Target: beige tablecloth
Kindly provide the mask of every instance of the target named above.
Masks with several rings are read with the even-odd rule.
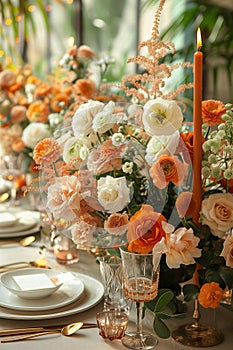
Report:
[[[42,337],[20,342],[4,344],[0,343],[0,349],[29,350],[43,350],[41,349],[50,350],[78,350],[88,350],[93,349],[98,350],[121,349],[127,349],[118,341],[104,341],[98,334],[98,328],[95,329],[81,330],[76,334],[71,337],[66,337],[59,334]],[[95,316],[97,312],[101,310],[103,305],[101,300],[96,306],[84,312],[56,319],[37,320],[8,320],[0,317],[0,329],[15,327],[21,327],[45,325],[66,324],[80,320],[86,322],[95,322]],[[80,251],[80,258],[77,264],[69,266],[59,265],[51,252],[46,255],[50,266],[55,269],[78,272],[89,275],[100,280],[99,268],[93,256],[85,251]],[[6,246],[0,247],[0,264],[11,262],[18,260],[30,261],[38,258],[40,250],[38,244],[33,247],[22,247],[18,245]],[[218,326],[223,332],[225,336],[224,342],[218,346],[204,349],[223,350],[233,350],[233,313],[220,306],[217,311],[217,316]],[[177,343],[172,339],[158,339],[157,349],[164,350],[176,350],[193,349],[190,347],[186,347]],[[201,310],[201,322],[214,325],[214,310]],[[181,320],[169,320],[170,329],[175,329],[178,325],[191,322],[191,316]],[[146,318],[143,321],[143,328],[151,330],[152,320],[152,316],[147,312]],[[131,310],[129,328],[135,327],[134,322],[135,316],[134,310]],[[190,305],[190,316],[192,313],[192,305]]]

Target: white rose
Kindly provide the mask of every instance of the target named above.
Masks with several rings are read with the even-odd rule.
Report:
[[[222,238],[227,231],[233,227],[233,194],[229,193],[216,193],[211,195],[202,201],[202,206],[201,210],[202,214],[202,224],[208,226],[213,234],[221,238]]]
[[[81,137],[78,139],[74,137],[72,137],[65,142],[64,146],[63,155],[63,159],[65,163],[69,163],[70,160],[77,158],[85,159],[88,155],[89,154],[89,150],[86,144],[88,141],[89,140],[84,137]]]
[[[93,120],[93,124],[92,126],[93,130],[97,132],[102,134],[111,129],[114,125],[116,121],[116,118],[113,113],[114,111],[115,103],[112,101],[110,101],[103,109],[102,111],[96,114]]]
[[[110,176],[106,176],[108,177],[103,177],[98,180],[97,187],[98,195],[98,199],[100,203],[106,211],[111,213],[115,213],[124,209],[126,205],[130,202],[130,191],[127,186],[125,177],[118,178],[114,178]]]
[[[147,146],[145,159],[149,165],[151,165],[162,155],[173,155],[175,152],[179,142],[179,138],[180,136],[178,130],[171,135],[169,136],[162,135],[160,136],[152,136]]]
[[[171,135],[182,126],[183,116],[181,110],[176,101],[170,100],[165,100],[161,98],[157,98],[149,101],[145,104],[142,119],[143,124],[146,132],[151,136],[156,135]]]
[[[88,102],[81,105],[75,113],[72,120],[72,125],[73,131],[75,136],[78,137],[81,135],[88,135],[92,130],[92,126],[93,120],[96,114],[102,111],[104,107],[104,104],[98,101],[89,100]]]
[[[27,126],[24,130],[23,132],[22,139],[26,146],[32,149],[36,146],[38,142],[45,138],[51,137],[50,136],[50,132],[47,124],[37,122],[33,122]]]

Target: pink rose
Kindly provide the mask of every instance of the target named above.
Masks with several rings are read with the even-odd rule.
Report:
[[[233,235],[231,234],[232,235],[228,235],[224,243],[223,248],[223,249],[220,255],[224,257],[226,261],[226,266],[233,268]]]

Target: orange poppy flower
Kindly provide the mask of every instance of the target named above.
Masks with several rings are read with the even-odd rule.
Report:
[[[29,107],[27,111],[27,117],[30,122],[47,122],[48,120],[48,116],[50,112],[49,108],[44,102],[40,101],[34,101]]]
[[[222,288],[220,288],[219,284],[215,282],[210,282],[212,283],[206,283],[201,287],[200,292],[198,296],[198,300],[201,305],[205,308],[217,308],[219,305],[221,301],[223,295],[223,291]]]
[[[224,105],[221,101],[215,100],[205,100],[207,101],[202,101],[202,118],[204,122],[211,126],[224,122],[221,118],[221,117],[226,111],[226,109]]]
[[[155,244],[161,240],[166,234],[162,227],[162,221],[167,221],[165,217],[162,214],[155,212],[152,206],[144,204],[130,219],[128,228],[127,239],[129,243],[128,250],[139,253],[144,254],[151,252]]]
[[[165,188],[169,182],[173,182],[174,184],[178,186],[182,184],[184,177],[185,172],[184,165],[178,158],[177,156],[170,156],[164,155],[159,157],[157,161],[153,163],[149,171],[151,177],[155,186],[161,189]]]

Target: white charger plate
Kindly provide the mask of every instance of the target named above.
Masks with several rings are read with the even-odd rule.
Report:
[[[23,226],[21,221],[21,229],[19,225],[20,221],[10,227],[0,227],[0,238],[11,238],[23,236],[30,234],[35,233],[39,231],[39,216],[40,216],[39,212],[33,211],[18,211],[20,212],[14,211],[14,215],[23,217]]]
[[[16,224],[19,219],[16,215],[8,212],[0,212],[0,228],[12,226]]]
[[[84,291],[77,299],[77,285],[75,285],[74,280],[66,285],[66,283],[55,293],[47,298],[46,299],[50,299],[51,307],[46,309],[44,305],[37,304],[37,306],[42,308],[40,310],[32,311],[25,310],[25,305],[23,299],[21,299],[15,296],[9,300],[9,292],[2,286],[0,286],[0,296],[1,294],[0,303],[0,318],[23,320],[28,320],[51,319],[70,315],[82,312],[96,305],[102,299],[104,292],[104,288],[102,283],[90,276],[79,273],[72,273],[78,278],[76,279],[84,283]],[[63,291],[65,300],[56,303],[55,299],[55,295]],[[42,302],[43,298],[37,301]],[[5,307],[7,303],[9,307]],[[17,302],[14,300],[17,298]],[[3,305],[4,302],[5,308]]]

